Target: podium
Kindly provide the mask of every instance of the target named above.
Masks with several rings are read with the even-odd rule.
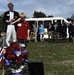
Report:
[[[43,62],[28,62],[28,65],[29,75],[44,75],[44,69]]]

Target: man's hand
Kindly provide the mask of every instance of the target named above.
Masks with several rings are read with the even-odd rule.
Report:
[[[15,21],[15,19],[11,19],[11,22]]]
[[[9,23],[9,20],[4,21],[7,23]]]

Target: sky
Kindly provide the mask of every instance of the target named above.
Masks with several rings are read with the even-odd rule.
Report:
[[[14,4],[14,10],[19,12],[19,13],[23,12],[27,15],[25,16],[32,18],[33,16],[34,11],[40,12],[40,11],[46,14],[46,16],[51,15],[55,16],[56,17],[70,18],[72,15],[73,13],[74,15],[74,0],[0,0],[0,14],[4,13],[5,11],[9,10],[7,6],[8,3],[11,2]]]

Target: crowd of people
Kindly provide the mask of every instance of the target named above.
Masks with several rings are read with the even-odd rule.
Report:
[[[48,41],[51,42],[51,41],[54,42],[58,42],[58,39],[63,39],[61,40],[65,42],[67,38],[68,39],[69,39],[69,42],[74,42],[74,20],[70,21],[69,24],[65,23],[65,22],[63,19],[62,22],[59,24],[56,20],[52,25],[52,21],[49,21],[48,26],[47,24],[47,29]],[[44,25],[40,24],[37,31],[36,35],[39,37],[36,37],[40,39],[40,42],[43,42],[44,40],[44,34],[45,36],[44,32],[45,33],[44,29]],[[36,27],[35,26],[35,28],[36,28]],[[34,33],[35,33],[35,32],[34,31]],[[67,37],[67,36],[68,36],[69,37]]]
[[[50,41],[50,35],[52,39],[52,42],[57,42],[58,40],[58,38],[63,38],[61,39],[66,40],[67,32],[67,25],[64,21],[63,19],[61,24],[60,24],[56,21],[52,24],[50,20],[49,24],[48,27],[47,27],[49,39]]]
[[[24,12],[23,14],[23,12],[19,14],[20,13],[14,10],[14,6],[13,3],[9,2],[7,6],[8,6],[9,10],[4,13],[4,19],[3,20],[6,24],[6,29],[5,27],[6,31],[5,29],[6,33],[6,42],[7,46],[10,46],[10,40],[12,37],[12,42],[16,42],[25,44],[27,48],[27,41],[30,40],[30,26],[29,22],[25,21],[26,16]],[[48,41],[52,40],[52,42],[58,42],[58,39],[59,37],[63,39],[61,40],[66,40],[67,34],[67,27],[68,29],[69,37],[69,41],[72,42],[74,42],[74,21],[71,21],[69,25],[67,25],[64,21],[63,19],[61,24],[59,24],[56,20],[52,25],[52,23],[50,20],[47,27],[48,40],[50,40]],[[37,42],[38,37],[39,38],[41,43],[42,42],[44,41],[44,25],[40,24],[38,28],[34,25],[36,24],[32,24],[32,29],[34,33],[35,38],[35,42]]]
[[[49,39],[50,41],[50,35],[52,37],[52,41],[55,42],[55,41],[58,42],[58,38],[61,38],[62,40],[66,40],[67,36],[67,32],[69,35],[68,39],[69,37],[69,42],[74,42],[74,21],[73,20],[69,22],[71,23],[67,24],[64,22],[64,21],[63,19],[61,24],[58,24],[57,20],[56,23],[55,21],[53,25],[50,21],[48,27],[47,26]],[[68,28],[68,33],[67,31]]]

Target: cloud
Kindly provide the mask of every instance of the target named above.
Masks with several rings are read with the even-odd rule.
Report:
[[[8,10],[7,4],[10,2],[12,2],[14,5],[14,9],[19,12],[25,12],[28,17],[33,17],[33,14],[35,10],[37,11],[41,11],[45,13],[47,15],[60,16],[65,17],[69,17],[72,13],[73,15],[74,9],[73,10],[74,4],[74,0],[63,0],[65,1],[61,0],[17,0],[19,1],[13,0],[0,0],[0,13],[4,12],[4,11]]]

